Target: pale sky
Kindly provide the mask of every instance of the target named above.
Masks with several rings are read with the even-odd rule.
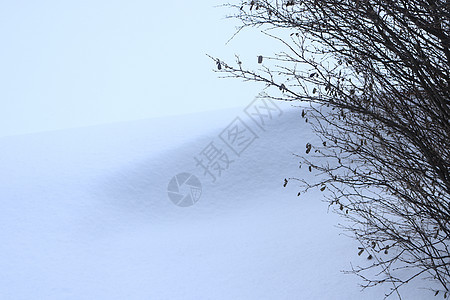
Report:
[[[242,82],[236,79],[219,79],[217,73],[212,72],[214,65],[205,53],[232,61],[235,54],[240,54],[243,61],[248,60],[256,62],[257,55],[273,54],[273,42],[249,32],[244,32],[227,44],[239,22],[223,18],[232,11],[225,8],[214,7],[226,1],[185,1],[155,2],[146,0],[108,1],[89,0],[65,1],[44,1],[3,1],[0,5],[0,97],[1,101],[0,120],[0,136],[61,129],[105,123],[180,114],[240,106],[245,107],[263,87],[259,85]]]

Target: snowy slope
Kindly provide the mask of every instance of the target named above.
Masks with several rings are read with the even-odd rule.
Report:
[[[320,200],[320,192],[297,197],[295,184],[283,188],[283,178],[293,176],[311,176],[306,170],[298,168],[298,162],[293,153],[303,153],[306,142],[312,139],[310,129],[299,116],[299,109],[282,106],[284,113],[275,116],[261,129],[239,109],[213,112],[11,137],[0,138],[0,299],[381,299],[385,289],[370,289],[361,293],[357,278],[340,273],[350,268],[350,263],[364,263],[365,258],[356,256],[357,243],[343,236],[334,226],[339,221]],[[192,173],[202,181],[202,196],[195,205],[188,207],[175,206],[166,194],[171,177],[182,172]],[[233,161],[214,183],[193,160],[211,143],[222,147]],[[236,117],[240,117],[258,137],[238,157],[223,144],[219,136]],[[405,299],[426,299],[431,296],[426,290],[403,290]]]

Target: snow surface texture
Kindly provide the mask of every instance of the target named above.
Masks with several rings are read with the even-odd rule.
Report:
[[[0,299],[312,299],[382,299],[388,286],[361,291],[356,277],[340,272],[350,269],[350,264],[364,264],[367,258],[357,256],[357,243],[341,234],[335,226],[340,221],[336,215],[329,213],[319,191],[297,197],[297,187],[290,183],[283,189],[284,177],[313,176],[304,168],[298,169],[298,160],[292,153],[304,153],[306,143],[313,138],[309,127],[300,116],[299,109],[283,106],[284,114],[275,116],[262,130],[239,109],[189,115],[2,138],[0,142]],[[178,207],[168,199],[167,186],[172,177],[181,172],[190,172],[200,179],[203,188],[200,200],[191,207]],[[258,137],[238,156],[229,151],[219,138],[220,133],[239,115]],[[233,161],[215,182],[194,161],[211,141],[222,148]],[[410,288],[402,290],[405,299],[435,299],[430,292],[422,289]]]

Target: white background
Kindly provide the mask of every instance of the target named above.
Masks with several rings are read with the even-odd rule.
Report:
[[[240,54],[243,61],[256,62],[257,55],[273,54],[274,42],[251,31],[245,31],[227,44],[239,22],[224,17],[233,11],[219,6],[222,1],[146,1],[142,0],[120,1],[86,1],[21,1],[3,2],[0,7],[0,35],[2,46],[0,50],[0,136],[10,135],[129,120],[188,113],[240,106],[244,107],[263,87],[256,84],[243,83],[238,80],[219,79],[217,74],[211,71],[215,66],[206,53],[233,62],[235,54]]]

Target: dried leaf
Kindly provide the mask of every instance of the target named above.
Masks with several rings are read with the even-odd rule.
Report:
[[[311,151],[312,147],[313,146],[309,143],[307,143],[306,146],[306,154],[307,154]]]

